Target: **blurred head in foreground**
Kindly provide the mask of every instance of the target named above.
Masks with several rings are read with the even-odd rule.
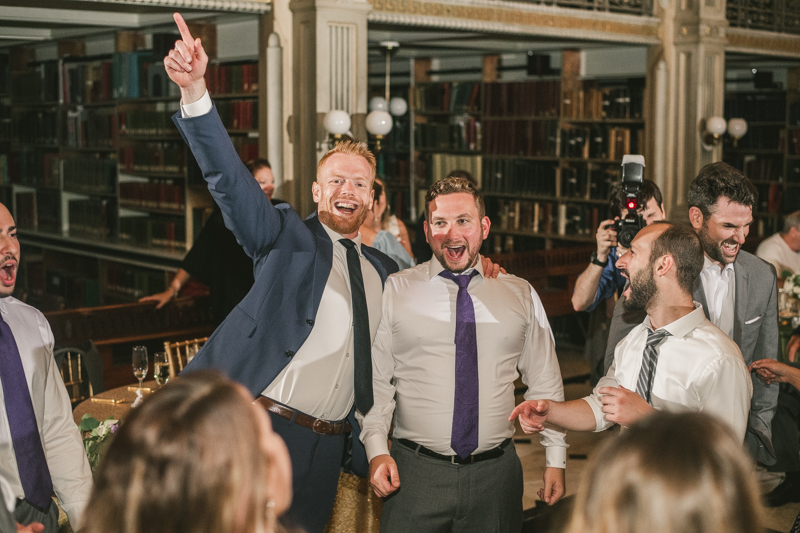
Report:
[[[287,449],[281,438],[272,431],[271,423],[264,409],[254,405],[247,390],[212,371],[200,371],[175,380],[149,397],[126,418],[108,449],[97,474],[95,490],[84,515],[86,524],[82,533],[174,533],[180,531],[246,533],[273,533],[276,528],[276,517],[288,509],[291,499],[291,467]]]
[[[576,498],[572,519],[566,533],[753,533],[762,531],[762,509],[752,463],[746,456],[741,442],[736,442],[727,426],[711,416],[700,413],[669,413],[660,411],[644,419],[601,447],[584,476]]]

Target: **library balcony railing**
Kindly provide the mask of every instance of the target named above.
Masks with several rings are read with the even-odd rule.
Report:
[[[800,34],[800,0],[727,0],[726,9],[726,15],[731,27],[786,33]]]
[[[652,0],[511,0],[520,3],[536,4],[594,11],[601,11],[615,13],[625,13],[634,15],[649,16],[653,16],[653,4]],[[794,0],[796,4],[800,0]]]

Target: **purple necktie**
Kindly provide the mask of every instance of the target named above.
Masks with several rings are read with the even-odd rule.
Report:
[[[0,380],[2,384],[5,406],[20,479],[26,500],[43,510],[47,510],[50,506],[53,488],[51,479],[39,433],[32,401],[18,348],[10,328],[0,315]]]
[[[475,317],[473,303],[467,289],[472,277],[479,273],[475,271],[468,275],[456,275],[448,271],[442,271],[439,275],[455,282],[459,287],[457,295],[455,341],[456,352],[455,369],[455,389],[453,419],[451,437],[451,448],[463,459],[467,458],[478,446],[479,384]]]

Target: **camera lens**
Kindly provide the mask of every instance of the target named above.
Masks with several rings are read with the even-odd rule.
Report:
[[[621,227],[619,231],[617,236],[617,240],[619,245],[625,248],[630,248],[631,243],[633,239],[634,239],[640,228],[636,226],[626,224]]]

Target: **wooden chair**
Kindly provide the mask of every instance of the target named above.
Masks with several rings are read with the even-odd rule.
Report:
[[[176,342],[165,342],[164,347],[169,363],[170,377],[173,378],[177,376],[181,370],[185,367],[188,362],[207,341],[208,337],[194,339]]]
[[[81,345],[57,348],[54,352],[55,363],[60,371],[73,406],[88,398],[105,390],[103,376],[103,365],[97,348],[91,340]]]

